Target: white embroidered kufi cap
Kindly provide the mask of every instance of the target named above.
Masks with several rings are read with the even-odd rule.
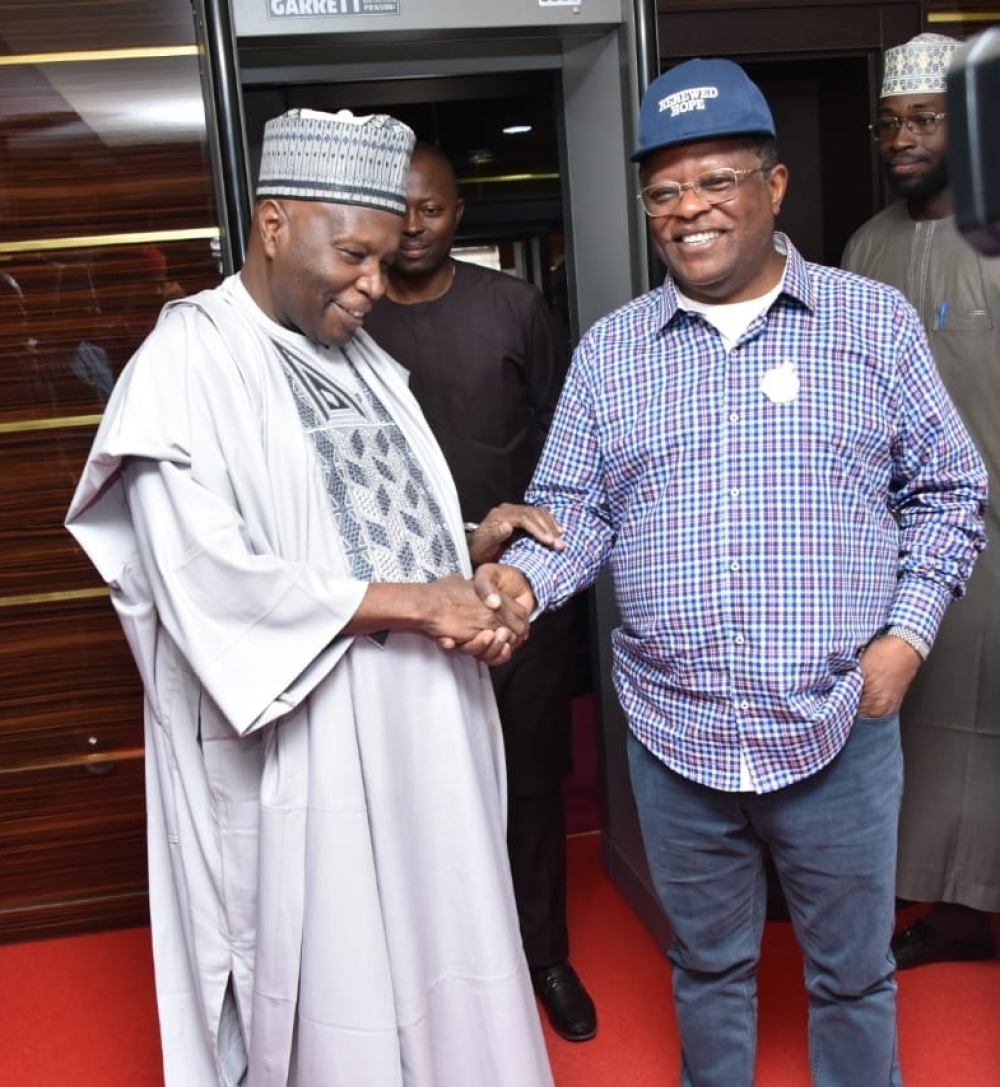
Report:
[[[946,93],[946,74],[954,52],[962,43],[955,39],[935,33],[922,33],[904,44],[886,50],[884,60],[884,71],[880,97],[928,93]]]
[[[267,122],[264,127],[261,162],[256,198],[275,197],[369,206],[403,215],[406,209],[405,186],[415,135],[407,125],[385,114],[356,116],[346,110],[333,114],[303,109],[293,109]]]

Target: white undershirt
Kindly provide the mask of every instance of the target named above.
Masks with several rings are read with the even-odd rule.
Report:
[[[721,304],[705,303],[689,298],[677,289],[678,308],[701,315],[719,332],[727,351],[731,351],[739,339],[756,317],[765,312],[781,291],[783,283],[783,279],[763,296],[746,301]]]

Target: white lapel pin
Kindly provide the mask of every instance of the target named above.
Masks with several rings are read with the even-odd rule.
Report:
[[[764,374],[761,381],[761,392],[773,403],[779,404],[792,402],[800,391],[800,381],[793,362],[784,362],[777,366],[768,369]]]

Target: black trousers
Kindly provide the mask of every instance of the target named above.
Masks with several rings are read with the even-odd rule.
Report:
[[[504,735],[508,784],[508,819],[507,842],[522,940],[529,967],[541,967],[566,960],[569,950],[566,917],[566,831],[562,787],[572,768],[571,700],[577,635],[577,610],[572,603],[559,611],[543,615],[533,622],[530,637],[508,664],[491,670]]]

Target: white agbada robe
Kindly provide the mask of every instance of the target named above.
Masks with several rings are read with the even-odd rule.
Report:
[[[66,522],[106,581],[144,681],[150,902],[166,1087],[248,1083],[250,1087],[545,1087],[552,1081],[521,945],[505,853],[503,741],[485,666],[415,633],[390,632],[385,642],[339,634],[366,593],[342,549],[319,461],[272,346],[282,336],[299,351],[320,351],[267,320],[233,276],[217,289],[167,307],[157,328],[127,367],[112,394]],[[360,332],[347,348],[357,376],[388,409],[429,483],[465,572],[469,572],[458,502],[445,462],[396,364]]]

